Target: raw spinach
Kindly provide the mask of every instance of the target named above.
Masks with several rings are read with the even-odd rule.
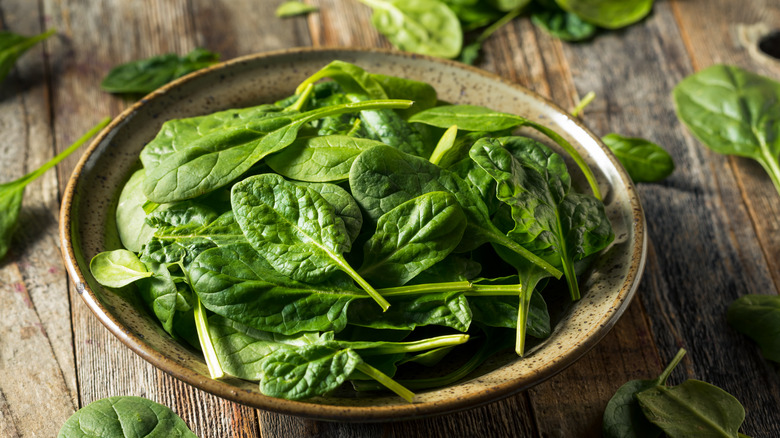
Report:
[[[38,35],[27,37],[9,32],[0,32],[0,81],[4,80],[18,59],[23,54],[37,43],[46,39],[57,32],[53,28]]]
[[[134,252],[124,249],[117,249],[117,250],[102,252],[93,257],[90,263],[90,270],[92,274],[99,283],[105,286],[115,288],[121,288],[138,280],[152,276],[152,272],[148,272],[144,263],[141,262]]]
[[[58,438],[115,437],[135,438],[170,437],[186,437],[197,438],[178,415],[166,407],[145,398],[132,396],[117,396],[97,400],[80,409],[69,418],[59,431]]]
[[[173,80],[206,67],[216,64],[219,60],[219,55],[201,48],[197,48],[186,55],[182,56],[172,53],[156,56],[146,59],[134,61],[119,65],[110,70],[100,85],[102,89],[110,93],[121,94],[147,94]]]
[[[144,209],[147,200],[142,190],[142,186],[145,176],[145,169],[140,169],[131,175],[130,179],[125,184],[120,194],[117,205],[115,216],[118,234],[123,246],[128,249],[135,252],[140,252],[144,244],[149,241],[155,232],[155,228],[146,223],[146,217],[147,213]]]
[[[79,148],[102,129],[110,122],[110,118],[105,118],[65,150],[37,169],[18,179],[7,183],[0,184],[0,209],[3,213],[0,217],[0,259],[3,258],[10,248],[12,237],[17,225],[18,218],[21,208],[25,187]]]
[[[482,46],[487,39],[495,32],[521,14],[528,4],[530,0],[494,0],[498,9],[507,13],[484,29],[475,40],[464,46],[459,57],[460,61],[467,64],[474,64],[477,60]]]
[[[277,17],[283,18],[309,14],[309,13],[313,12],[317,12],[319,8],[304,3],[299,1],[286,1],[278,6],[275,12]]]
[[[585,21],[576,14],[571,12],[565,11],[552,0],[537,0],[533,6],[531,14],[531,20],[534,24],[548,33],[562,40],[567,41],[574,42],[587,40],[595,35],[597,31],[597,27],[589,22]]]
[[[296,183],[314,190],[320,194],[334,209],[335,214],[343,221],[348,235],[351,242],[355,242],[360,232],[363,222],[362,214],[358,205],[349,192],[338,185],[326,183]]]
[[[657,182],[667,177],[675,170],[674,162],[671,156],[661,147],[645,139],[624,137],[618,134],[612,133],[601,138],[623,165],[631,178],[635,182]]]
[[[684,78],[673,90],[673,95],[678,117],[702,143],[718,153],[751,158],[759,162],[769,175],[776,189],[780,194],[780,166],[777,161],[780,154],[780,83],[734,66],[716,65]]]
[[[146,178],[144,182],[144,192],[149,200],[159,203],[173,202],[193,198],[227,185],[243,174],[264,157],[281,150],[295,141],[301,128],[308,122],[324,117],[369,109],[394,108],[405,108],[411,105],[411,101],[395,100],[376,100],[332,106],[301,113],[288,112],[264,112],[256,118],[251,118],[235,128],[216,127],[202,136],[196,127],[188,127],[186,137],[192,141],[179,144],[174,136],[166,138],[164,132],[146,146],[141,158],[146,169]],[[199,120],[198,125],[210,123],[207,116]]]
[[[632,24],[640,20],[649,14],[653,6],[654,0],[634,0],[630,1],[620,0],[555,0],[558,5],[563,9],[575,14],[586,21],[607,29],[618,29]]]
[[[439,0],[359,0],[373,9],[372,22],[375,28],[387,37],[394,46],[401,50],[446,58],[455,58],[461,51],[463,36],[460,23],[455,13]]]
[[[774,295],[746,295],[737,299],[729,306],[727,314],[728,323],[738,331],[748,336],[758,344],[764,357],[780,364],[780,296]]]

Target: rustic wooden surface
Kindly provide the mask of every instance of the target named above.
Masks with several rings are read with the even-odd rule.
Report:
[[[747,293],[776,294],[780,283],[780,198],[758,164],[745,159],[723,157],[703,148],[677,121],[669,95],[681,78],[715,63],[731,63],[780,80],[780,62],[760,55],[750,31],[780,25],[780,4],[775,0],[658,0],[650,18],[627,29],[603,34],[584,44],[565,44],[537,30],[526,17],[513,21],[488,41],[479,66],[541,93],[566,108],[591,89],[599,96],[584,112],[585,123],[599,135],[614,132],[651,139],[669,149],[678,166],[674,174],[662,183],[639,185],[649,227],[650,243],[647,266],[637,297],[609,335],[580,361],[554,378],[516,396],[462,413],[409,422],[374,424],[327,423],[257,411],[216,398],[173,379],[139,358],[106,331],[76,295],[60,260],[57,227],[59,197],[78,157],[73,157],[29,186],[12,250],[0,266],[0,437],[51,437],[77,408],[102,397],[138,394],[172,407],[200,437],[379,437],[392,436],[567,437],[600,436],[602,409],[616,389],[627,380],[654,377],[681,346],[689,351],[671,383],[694,377],[718,385],[739,398],[748,413],[742,432],[755,437],[780,437],[780,376],[776,367],[762,358],[756,346],[727,326],[724,311],[733,299]],[[116,115],[129,103],[98,90],[100,78],[115,64],[167,52],[185,52],[199,46],[221,53],[223,60],[256,52],[300,46],[390,47],[370,25],[370,10],[355,0],[307,0],[322,11],[305,17],[280,20],[273,13],[280,0],[37,0],[1,0],[0,27],[17,33],[34,34],[54,26],[59,33],[27,53],[0,87],[0,182],[14,179],[41,165],[106,115]]]

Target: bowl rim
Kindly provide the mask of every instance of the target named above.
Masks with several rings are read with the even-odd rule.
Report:
[[[545,381],[579,360],[607,334],[628,306],[638,287],[644,269],[647,250],[646,222],[635,186],[620,163],[603,142],[577,119],[546,98],[529,89],[481,69],[450,60],[380,48],[299,47],[257,53],[234,58],[197,71],[171,82],[147,95],[120,113],[94,138],[77,163],[63,193],[59,219],[59,231],[62,255],[68,273],[76,287],[78,294],[101,323],[126,346],[153,366],[194,387],[228,400],[259,409],[320,420],[354,422],[370,422],[420,418],[460,411],[477,407],[508,397]],[[610,310],[592,325],[591,333],[573,347],[559,360],[524,377],[509,380],[466,396],[458,396],[445,400],[404,405],[370,406],[351,406],[319,404],[276,398],[238,388],[222,381],[212,379],[183,366],[150,347],[143,339],[126,330],[89,287],[83,273],[78,264],[72,234],[71,211],[79,178],[88,160],[102,142],[133,113],[164,95],[170,90],[201,76],[246,62],[283,56],[328,52],[339,53],[388,55],[392,57],[418,58],[469,72],[513,88],[551,107],[594,139],[617,170],[622,184],[626,187],[632,209],[633,249],[626,278]]]

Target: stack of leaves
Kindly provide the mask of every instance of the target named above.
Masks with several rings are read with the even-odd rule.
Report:
[[[169,334],[202,349],[213,378],[229,375],[258,382],[266,395],[296,399],[328,394],[349,379],[358,391],[386,387],[411,402],[414,389],[442,386],[463,378],[492,354],[513,345],[522,356],[527,337],[542,339],[550,335],[550,319],[542,292],[549,280],[564,276],[573,300],[581,298],[576,271],[614,239],[592,174],[576,151],[558,134],[521,117],[474,106],[439,106],[436,91],[427,83],[370,73],[352,64],[334,61],[300,84],[296,94],[278,102],[167,122],[139,156],[143,167],[132,175],[120,194],[116,215],[119,236],[125,248],[98,254],[91,262],[92,275],[103,285],[117,289],[132,284]],[[532,127],[559,144],[582,168],[597,196],[574,192],[564,159],[539,141],[510,135],[519,126]],[[436,366],[445,356],[447,364],[429,378],[416,378],[423,368]]]

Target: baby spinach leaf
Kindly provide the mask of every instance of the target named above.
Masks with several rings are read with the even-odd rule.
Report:
[[[168,408],[145,398],[132,396],[118,396],[97,400],[80,409],[67,420],[59,431],[58,438],[115,437],[135,438],[170,437],[176,437],[197,438],[178,415]]]
[[[525,328],[522,332],[524,337],[526,333],[534,338],[541,339],[547,338],[551,333],[551,324],[547,306],[540,292],[533,289],[523,320],[518,318],[519,311],[518,298],[509,296],[490,297],[484,296],[474,296],[468,297],[469,306],[472,312],[473,321],[489,326],[516,329],[519,321],[525,320]]]
[[[266,157],[265,162],[273,170],[286,178],[310,182],[338,182],[347,180],[352,162],[362,151],[384,143],[370,139],[350,137],[343,135],[329,135],[325,136],[307,137],[298,139],[289,146],[281,151]]]
[[[487,2],[497,9],[506,12],[510,11],[514,9],[522,8],[526,6],[530,3],[530,0],[487,0]]]
[[[430,192],[412,199],[394,208],[379,218],[376,231],[366,243],[364,247],[364,261],[359,271],[361,275],[381,287],[401,286],[421,272],[443,259],[459,244],[466,225],[466,218],[455,197],[448,192]]]
[[[759,162],[769,175],[776,189],[780,194],[780,166],[778,162],[780,151],[780,83],[770,79],[734,66],[716,65],[684,78],[674,89],[673,96],[678,116],[700,141],[715,152],[751,158]]]
[[[102,252],[93,257],[90,263],[90,271],[97,281],[104,286],[114,288],[120,288],[130,284],[138,280],[152,276],[152,272],[148,272],[145,266],[133,252],[125,249],[118,249],[116,250]]]
[[[417,275],[408,283],[413,284],[436,283],[447,282],[464,281],[474,279],[480,274],[482,267],[479,263],[468,258],[453,254],[450,254],[441,261]]]
[[[145,169],[140,169],[131,175],[130,179],[125,184],[121,192],[119,197],[115,215],[119,237],[123,246],[129,250],[136,252],[141,252],[144,244],[149,241],[155,232],[155,228],[146,223],[146,212],[143,207],[146,204],[147,200],[142,190],[142,186],[145,175]]]
[[[466,182],[453,173],[438,167],[425,159],[406,154],[388,146],[377,146],[362,153],[354,162],[350,172],[350,187],[356,200],[374,221],[391,209],[419,195],[435,191],[448,192],[455,196],[467,218],[466,230],[464,234],[468,239],[462,239],[459,250],[468,251],[486,242],[493,242],[506,246],[537,264],[557,277],[561,275],[557,269],[519,245],[497,229],[490,220],[487,208],[479,195],[474,193]]]
[[[406,119],[416,113],[436,106],[438,102],[437,93],[435,89],[428,83],[405,78],[374,73],[370,76],[379,83],[387,95],[389,99],[406,99],[414,101],[414,105],[406,109],[396,110]]]
[[[690,379],[675,387],[657,386],[638,392],[636,397],[647,419],[659,427],[670,437],[694,436],[701,437],[736,437],[745,417],[745,410],[738,400],[723,390],[706,382]]]
[[[469,105],[444,105],[420,112],[411,117],[408,121],[422,123],[442,128],[447,128],[452,125],[457,125],[459,130],[470,131],[486,131],[490,132],[499,131],[525,126],[535,129],[557,143],[575,162],[585,176],[595,197],[601,199],[600,188],[590,168],[577,151],[568,141],[551,129],[522,117],[512,114],[497,112],[481,106]]]
[[[37,43],[46,39],[57,32],[51,29],[38,35],[27,37],[9,32],[0,32],[0,81],[4,80],[18,59],[23,54]]]
[[[188,199],[207,193],[228,184],[247,171],[260,160],[270,154],[282,150],[296,139],[299,131],[307,122],[328,116],[360,111],[365,109],[404,108],[411,105],[411,101],[391,100],[380,100],[331,106],[302,113],[269,113],[245,123],[243,127],[228,129],[216,129],[187,143],[179,149],[160,155],[158,162],[144,161],[147,172],[143,190],[149,200],[159,203],[171,202]]]
[[[334,209],[335,214],[343,220],[348,235],[351,242],[354,242],[358,236],[362,227],[363,220],[360,208],[348,191],[335,184],[323,183],[299,183],[302,185],[318,192]]]
[[[674,171],[674,162],[670,154],[658,145],[641,138],[628,138],[615,133],[611,133],[601,138],[612,151],[623,165],[631,178],[635,182],[655,182],[664,179]]]
[[[400,296],[391,298],[392,305],[386,312],[382,312],[373,305],[365,300],[356,300],[350,305],[347,313],[349,324],[376,329],[411,330],[421,326],[436,325],[447,327],[463,332],[467,331],[472,321],[471,311],[464,293],[459,291],[447,291],[438,293],[429,293],[406,296]]]
[[[237,221],[250,243],[278,271],[297,280],[316,282],[322,280],[337,269],[351,276],[385,311],[390,304],[347,263],[342,254],[352,247],[343,220],[335,214],[334,207],[314,190],[287,182],[281,176],[274,174],[264,174],[247,178],[233,186],[231,200]]]
[[[182,56],[172,53],[152,57],[119,65],[110,70],[100,85],[102,89],[110,93],[121,94],[148,94],[169,82],[190,73],[215,64],[219,61],[219,55],[202,48],[197,48],[186,55]]]
[[[110,118],[105,118],[65,150],[37,169],[18,179],[7,183],[0,184],[0,209],[3,213],[0,217],[0,259],[3,258],[10,248],[12,237],[17,225],[18,218],[21,208],[25,187],[79,148],[102,129],[110,122]]]
[[[164,329],[172,336],[176,336],[175,328],[178,323],[191,317],[196,301],[193,293],[189,288],[183,273],[179,271],[180,265],[175,262],[171,263],[159,262],[146,258],[141,259],[149,271],[153,273],[151,277],[137,281],[139,295],[148,306],[161,323]],[[172,275],[171,270],[177,271]]]
[[[305,88],[324,78],[332,78],[339,86],[341,91],[352,94],[365,95],[372,99],[388,99],[390,98],[382,86],[377,80],[374,75],[368,72],[356,65],[338,60],[334,60],[299,84],[296,90],[296,94],[302,93]]]
[[[774,295],[745,295],[734,301],[729,307],[727,314],[728,323],[738,331],[748,336],[758,344],[763,354],[767,359],[780,363],[780,296]]]
[[[653,7],[654,0],[635,0],[631,1],[617,0],[555,0],[558,5],[565,10],[575,14],[586,21],[607,29],[616,29],[624,27],[634,23],[640,20],[649,14]]]
[[[283,18],[296,16],[301,15],[305,15],[312,12],[317,12],[319,8],[304,3],[299,1],[286,1],[278,6],[275,12],[277,17]]]
[[[595,35],[597,31],[597,27],[589,22],[585,21],[576,14],[571,12],[565,11],[552,0],[537,0],[531,13],[531,21],[537,26],[553,36],[565,41],[575,42],[587,40]]]
[[[375,28],[384,35],[397,48],[401,50],[446,58],[455,58],[461,51],[463,36],[459,20],[455,14],[445,4],[438,0],[359,0],[373,9],[372,22]]]

